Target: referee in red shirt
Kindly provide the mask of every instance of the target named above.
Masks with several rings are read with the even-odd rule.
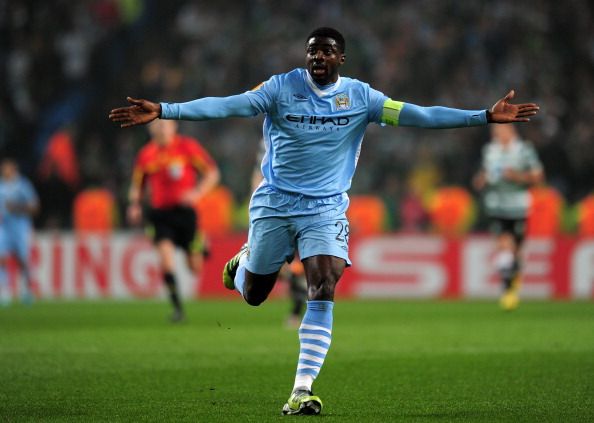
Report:
[[[189,268],[195,273],[200,273],[205,252],[203,239],[197,226],[197,218],[195,206],[202,197],[217,185],[220,179],[220,173],[216,164],[206,150],[193,138],[178,134],[175,120],[163,120],[157,119],[148,126],[151,139],[139,152],[136,158],[129,194],[129,203],[127,215],[130,224],[139,225],[143,218],[142,201],[145,193],[149,194],[149,206],[146,218],[152,225],[153,240],[159,255],[163,277],[174,311],[171,320],[177,322],[184,319],[184,314],[177,288],[174,265],[175,251],[176,246],[182,248],[185,252]]]

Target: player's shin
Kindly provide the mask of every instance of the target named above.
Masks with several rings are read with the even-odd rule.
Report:
[[[170,272],[165,272],[163,276],[164,277],[164,281],[169,293],[170,300],[172,304],[177,311],[182,309],[181,303],[178,292],[176,280],[174,274]]]
[[[504,291],[509,289],[514,272],[514,256],[512,251],[506,250],[502,250],[497,253],[495,259],[495,263],[503,285]]]

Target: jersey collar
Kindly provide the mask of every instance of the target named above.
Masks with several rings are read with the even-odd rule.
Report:
[[[316,95],[320,98],[330,96],[335,94],[339,88],[341,84],[341,78],[339,75],[336,82],[322,88],[317,84],[315,82],[307,70],[305,70],[306,77],[306,81],[308,85]]]

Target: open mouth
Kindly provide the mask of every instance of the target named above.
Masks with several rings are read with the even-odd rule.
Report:
[[[312,66],[312,70],[311,71],[313,75],[325,75],[326,73],[326,68],[323,66],[319,66]]]

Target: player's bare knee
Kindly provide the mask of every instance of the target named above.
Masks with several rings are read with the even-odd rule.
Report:
[[[278,272],[265,275],[260,275],[252,273],[246,270],[246,278],[243,293],[245,301],[250,305],[257,306],[264,302],[267,299],[275,284]]]
[[[264,295],[260,293],[257,293],[246,291],[244,297],[245,300],[249,305],[254,306],[258,306],[264,302],[267,298],[267,295]]]
[[[321,281],[318,285],[311,284],[308,288],[308,299],[313,300],[326,301],[333,300],[334,296],[335,288],[337,281],[334,279],[328,279]]]
[[[246,283],[243,294],[245,300],[249,305],[254,306],[258,306],[265,301],[268,295],[259,288],[257,284],[253,283]]]

